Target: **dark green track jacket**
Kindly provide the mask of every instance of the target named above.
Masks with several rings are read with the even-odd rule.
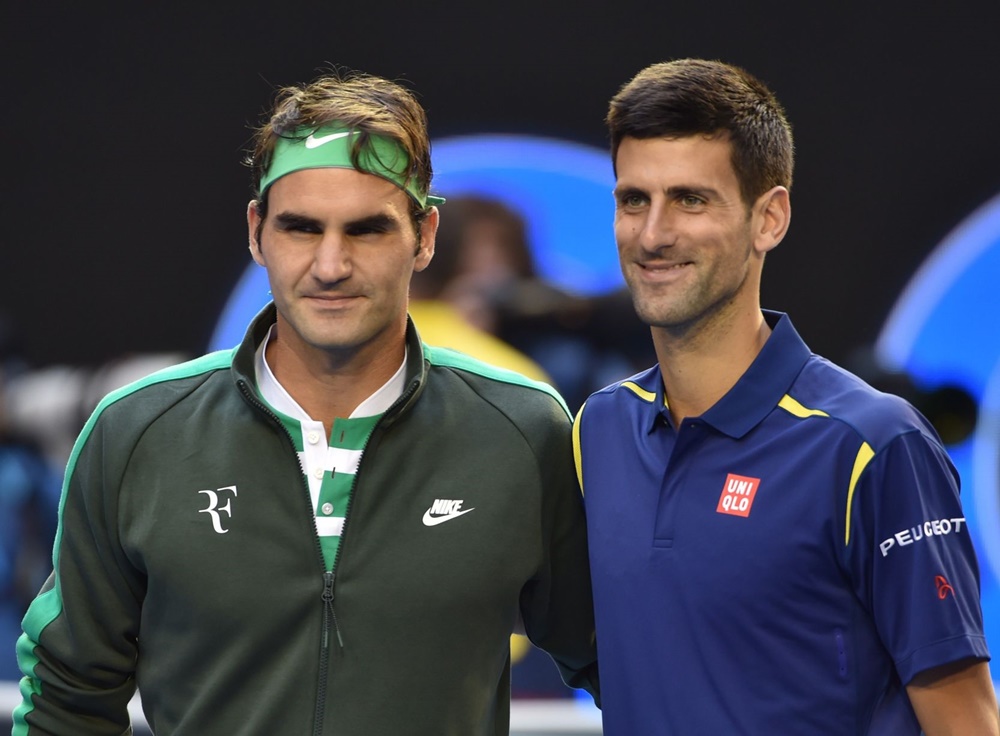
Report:
[[[138,685],[147,719],[157,736],[378,736],[387,735],[468,736],[509,733],[509,636],[521,618],[529,638],[552,655],[569,683],[594,691],[597,679],[584,519],[571,451],[571,421],[564,404],[549,388],[452,352],[422,345],[411,324],[408,335],[407,389],[373,429],[357,474],[334,575],[325,571],[309,497],[292,441],[258,396],[253,370],[253,353],[275,317],[271,305],[255,319],[242,346],[159,372],[109,395],[96,409],[73,449],[66,475],[52,575],[28,612],[18,648],[24,700],[14,713],[14,735],[119,736],[128,730],[126,706]],[[423,523],[457,508],[466,511],[442,523]]]

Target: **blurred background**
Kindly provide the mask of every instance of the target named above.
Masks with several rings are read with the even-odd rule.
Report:
[[[764,306],[788,312],[812,349],[911,400],[935,422],[963,476],[963,497],[982,565],[989,639],[1000,649],[1000,254],[1000,56],[996,53],[1000,3],[990,0],[948,3],[767,3],[527,2],[481,3],[277,4],[248,0],[241,3],[153,4],[6,3],[0,11],[2,129],[8,142],[0,185],[0,429],[10,470],[1,482],[0,591],[14,605],[35,588],[47,547],[53,482],[83,421],[105,392],[157,367],[232,343],[266,294],[245,250],[249,172],[239,162],[276,86],[306,81],[334,65],[398,79],[416,91],[430,118],[438,191],[447,195],[436,275],[413,286],[421,331],[449,336],[552,380],[574,410],[590,391],[652,363],[647,336],[620,292],[612,233],[612,178],[603,119],[608,99],[634,74],[649,63],[687,56],[717,58],[746,67],[775,90],[793,124],[797,149],[792,228],[768,261],[763,286]],[[565,697],[547,663],[526,646],[515,668],[515,691],[522,699]]]

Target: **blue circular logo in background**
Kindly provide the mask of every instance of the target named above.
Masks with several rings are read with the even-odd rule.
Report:
[[[968,439],[947,449],[961,476],[963,506],[980,562],[982,574],[982,602],[987,639],[995,648],[1000,642],[1000,450],[1000,264],[1000,194],[974,212],[945,238],[921,267],[898,300],[877,343],[877,353],[886,367],[907,372],[920,387],[930,390],[945,385],[959,385],[974,398],[979,408],[975,431]],[[994,679],[999,679],[1000,672],[994,664]]]

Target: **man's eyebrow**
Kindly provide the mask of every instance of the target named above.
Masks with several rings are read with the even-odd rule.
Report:
[[[275,215],[275,225],[281,229],[290,229],[298,227],[319,227],[319,221],[314,218],[304,215],[292,212],[283,212]]]
[[[647,193],[645,190],[637,186],[625,184],[626,185],[616,186],[612,191],[613,196],[619,200],[627,196],[636,194],[641,195],[646,195]]]
[[[705,199],[718,199],[719,195],[716,189],[709,187],[685,186],[670,186],[666,191],[667,196],[673,198],[678,198],[690,195],[695,195]]]
[[[345,228],[357,228],[370,229],[389,230],[399,226],[399,219],[386,213],[377,213],[350,221],[345,224]]]
[[[361,217],[343,224],[346,229],[372,229],[389,230],[399,226],[399,219],[383,212]],[[313,217],[293,212],[283,212],[275,215],[275,225],[280,229],[311,228],[320,230],[323,226],[321,221]]]

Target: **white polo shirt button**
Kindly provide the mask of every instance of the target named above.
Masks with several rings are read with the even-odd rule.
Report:
[[[309,431],[306,436],[308,443],[313,444],[318,443],[319,439],[319,433],[315,431]]]
[[[318,479],[322,479],[325,471],[321,468],[317,468],[313,470],[313,476]]]
[[[324,515],[329,515],[333,513],[333,505],[328,502],[322,505],[321,510]]]

